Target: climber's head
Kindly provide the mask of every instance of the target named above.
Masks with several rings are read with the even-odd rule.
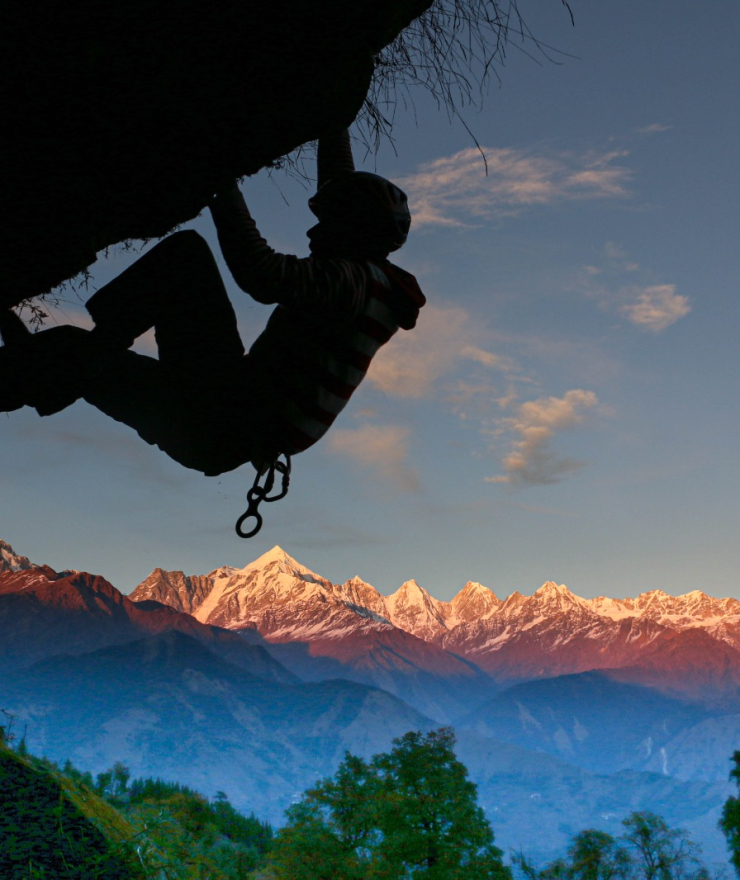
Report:
[[[343,174],[327,181],[309,201],[309,207],[320,222],[308,231],[312,253],[317,256],[332,257],[364,256],[385,258],[389,253],[402,247],[408,236],[411,218],[405,193],[391,182],[375,174],[360,171]]]

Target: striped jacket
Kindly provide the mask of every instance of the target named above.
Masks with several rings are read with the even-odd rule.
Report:
[[[311,446],[324,435],[366,374],[373,356],[399,329],[412,330],[425,299],[414,276],[385,260],[300,258],[274,252],[261,237],[238,188],[211,206],[225,260],[238,285],[261,303],[277,303],[265,329],[247,354],[250,367],[259,376],[272,415],[270,437],[264,439],[271,452],[299,453]]]

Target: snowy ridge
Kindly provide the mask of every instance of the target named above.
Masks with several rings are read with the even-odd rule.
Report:
[[[580,598],[564,585],[548,581],[528,596],[514,590],[503,601],[479,582],[469,581],[449,602],[436,599],[413,578],[386,597],[358,575],[339,585],[308,569],[277,546],[242,568],[226,566],[196,577],[157,569],[131,593],[131,601],[154,600],[191,615],[199,622],[245,633],[249,641],[280,643],[301,642],[305,647],[291,657],[333,657],[332,676],[348,662],[355,671],[373,669],[380,680],[401,670],[412,679],[421,673],[492,677],[496,681],[522,680],[601,669],[623,669],[648,681],[659,680],[669,689],[701,694],[708,687],[740,691],[740,601],[728,598],[714,598],[698,589],[676,597],[659,590],[646,591],[633,598]],[[9,545],[0,541],[0,593],[15,592],[40,578],[51,587],[58,575],[15,554]]]
[[[5,572],[14,572],[27,570],[40,567],[30,562],[26,557],[15,554],[12,547],[7,543],[0,539],[0,573]]]
[[[165,602],[175,586],[179,596],[190,590],[193,615],[200,621],[232,629],[256,628],[266,639],[283,641],[344,638],[353,632],[369,632],[391,627],[477,660],[485,655],[568,650],[580,656],[577,666],[593,663],[600,667],[613,661],[627,662],[634,651],[642,650],[669,632],[679,632],[699,628],[740,650],[740,602],[734,599],[717,599],[697,590],[675,598],[660,590],[647,591],[634,598],[615,599],[606,597],[584,600],[563,585],[548,581],[528,597],[515,590],[502,601],[484,585],[470,581],[448,602],[437,600],[412,578],[387,597],[358,576],[337,585],[300,564],[277,545],[242,569],[226,566],[198,578],[156,571],[132,593],[132,598],[158,598]]]
[[[387,608],[390,621],[396,626],[425,640],[431,640],[442,631],[447,629],[445,621],[447,614],[446,604],[438,601],[412,579],[406,582],[394,593],[387,598],[385,603]]]

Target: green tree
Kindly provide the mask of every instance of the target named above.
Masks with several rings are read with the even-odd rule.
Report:
[[[277,835],[271,859],[272,877],[311,880],[322,878],[424,878],[428,880],[485,879],[510,880],[510,870],[501,862],[501,851],[493,845],[493,832],[476,800],[476,786],[468,780],[466,768],[456,759],[454,733],[448,728],[425,734],[413,731],[394,741],[394,748],[388,753],[377,755],[368,763],[348,753],[335,776],[308,790],[300,802],[288,810],[288,823]]]
[[[184,785],[159,779],[133,779],[123,798],[113,798],[116,805],[131,823],[138,835],[139,847],[156,876],[166,880],[245,880],[261,861],[270,844],[272,833],[271,827],[254,816],[243,816],[231,805],[223,792],[218,792],[212,803],[203,795]]]
[[[527,880],[708,880],[708,872],[699,859],[700,850],[682,829],[670,829],[659,815],[649,812],[632,812],[623,822],[626,831],[618,840],[605,832],[593,829],[584,830],[572,838],[566,857],[558,859],[539,869],[523,854],[517,854],[513,861],[521,870]]]
[[[736,873],[740,878],[740,798],[730,796],[724,804],[721,818],[718,824],[725,835],[731,856],[731,861]],[[730,779],[734,780],[740,791],[740,751],[735,751],[732,756],[733,768],[730,772]]]
[[[588,828],[573,837],[565,857],[560,857],[539,869],[522,853],[516,853],[513,859],[515,865],[520,868],[527,880],[615,880],[620,877],[624,880],[630,877],[631,861],[628,852],[608,833]]]
[[[564,858],[559,858],[540,869],[538,869],[523,852],[513,853],[512,861],[522,872],[527,880],[569,880],[570,876],[570,866]]]
[[[628,852],[608,833],[594,829],[588,829],[577,834],[568,850],[568,858],[570,862],[568,875],[575,880],[615,880],[628,877],[630,870],[630,858]]]
[[[111,794],[111,789],[113,778],[113,769],[108,769],[97,774],[95,784],[95,790],[97,794],[103,797]]]
[[[120,797],[126,794],[129,780],[131,776],[129,768],[123,762],[118,761],[114,763],[112,770],[112,794],[116,797]]]
[[[698,859],[700,849],[682,829],[670,829],[661,817],[651,812],[632,812],[623,822],[626,831],[622,839],[632,854],[636,869],[644,880],[683,880],[683,878],[698,878],[706,876],[706,870]]]

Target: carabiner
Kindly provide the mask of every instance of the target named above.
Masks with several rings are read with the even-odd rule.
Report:
[[[273,502],[281,499],[287,494],[289,487],[291,465],[290,456],[285,454],[285,462],[280,461],[278,457],[271,463],[267,471],[264,486],[259,485],[262,473],[258,471],[252,486],[247,494],[248,508],[236,522],[235,529],[239,537],[247,539],[256,535],[260,530],[263,524],[263,519],[258,510],[259,505],[262,501]],[[273,489],[276,471],[282,475],[282,483],[279,493],[271,496],[267,494]],[[247,532],[242,529],[243,522],[252,517],[256,518],[256,523],[253,529]]]
[[[240,538],[248,539],[256,535],[260,530],[263,523],[263,518],[256,508],[254,510],[248,509],[237,521],[235,527],[237,533]],[[242,531],[242,525],[249,517],[254,517],[256,520],[256,524],[252,530],[248,532]]]

